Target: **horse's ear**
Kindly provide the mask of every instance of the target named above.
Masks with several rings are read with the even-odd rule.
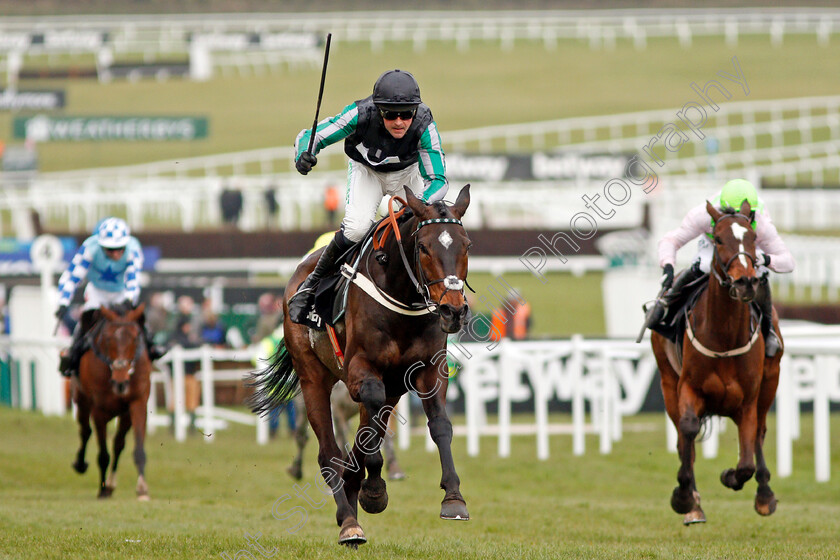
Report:
[[[412,191],[408,186],[404,186],[406,198],[406,201],[408,206],[416,216],[420,216],[424,213],[425,204],[420,198],[416,197]]]
[[[145,302],[143,302],[134,309],[131,313],[132,320],[135,320],[142,316],[145,309]]]
[[[748,200],[744,199],[741,204],[740,209],[740,213],[745,216],[749,217],[751,213],[751,206]]]
[[[104,306],[100,306],[100,313],[109,321],[115,321],[119,320],[119,315],[113,310]]]
[[[466,211],[470,203],[470,184],[466,184],[461,190],[455,202],[451,208],[452,213],[457,219],[461,219]]]
[[[718,222],[723,214],[717,209],[707,200],[706,209],[709,214],[712,218],[714,222]]]

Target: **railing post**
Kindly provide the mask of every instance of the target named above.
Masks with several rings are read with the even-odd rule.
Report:
[[[186,440],[187,430],[185,414],[185,394],[184,379],[185,375],[184,368],[183,348],[180,346],[176,346],[171,349],[172,361],[173,405],[174,411],[173,421],[174,425],[173,427],[176,441],[182,442]]]
[[[201,378],[202,392],[201,397],[203,417],[204,438],[207,443],[211,443],[214,441],[216,428],[214,425],[214,382],[213,363],[210,346],[206,345],[200,346],[201,358]]]

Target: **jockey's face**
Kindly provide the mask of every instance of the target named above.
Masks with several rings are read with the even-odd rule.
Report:
[[[411,125],[414,117],[414,110],[409,111],[379,111],[382,116],[384,125],[387,131],[396,139],[400,139],[404,137],[408,129]]]
[[[123,256],[125,250],[124,246],[120,248],[103,248],[105,254],[108,258],[112,260],[117,261]]]

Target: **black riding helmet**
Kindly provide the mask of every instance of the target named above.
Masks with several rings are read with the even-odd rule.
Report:
[[[374,85],[372,99],[377,106],[385,110],[402,111],[415,109],[421,103],[421,99],[419,86],[413,75],[407,72],[396,69],[387,71],[380,76]]]

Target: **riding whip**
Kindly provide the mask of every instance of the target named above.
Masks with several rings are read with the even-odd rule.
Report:
[[[645,316],[644,322],[640,331],[635,341],[636,343],[640,343],[648,326],[649,319],[650,319],[656,306],[655,307],[655,303],[651,308],[646,311]],[[667,291],[669,287],[662,287],[655,300],[653,301],[658,302],[662,298]]]
[[[331,38],[331,33],[328,33],[326,39],[324,59],[321,77],[318,97],[315,116],[313,123],[308,149],[307,151],[311,154],[313,149],[316,130],[320,108],[322,100],[329,54]]]

